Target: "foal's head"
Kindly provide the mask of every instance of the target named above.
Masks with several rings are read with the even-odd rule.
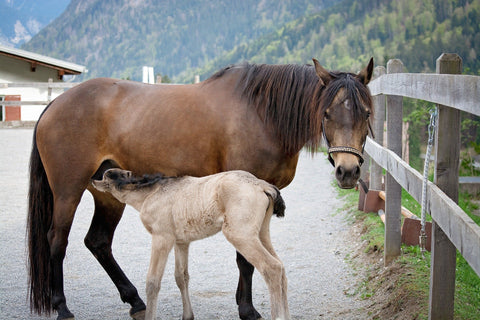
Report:
[[[133,176],[131,171],[124,170],[117,168],[113,168],[104,172],[102,180],[92,180],[93,186],[98,190],[104,192],[108,192],[121,201],[124,199],[124,194],[129,191],[141,189],[145,190],[147,188],[154,185],[165,178],[162,174],[150,175],[145,175],[142,177],[137,177]]]
[[[363,162],[363,149],[369,129],[369,118],[373,111],[372,100],[367,85],[372,77],[373,67],[373,57],[367,67],[357,74],[326,71],[314,58],[315,69],[321,83],[325,85],[320,97],[320,103],[323,115],[322,123],[323,137],[327,145],[329,160],[335,168],[335,174],[338,184],[342,188],[354,188],[360,176],[360,167]]]

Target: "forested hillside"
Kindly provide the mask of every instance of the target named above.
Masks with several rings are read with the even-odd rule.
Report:
[[[203,80],[221,67],[246,60],[261,63],[309,63],[314,56],[327,68],[357,71],[373,56],[377,65],[384,65],[389,58],[400,58],[409,72],[433,71],[437,57],[443,52],[457,52],[463,59],[465,73],[480,74],[480,62],[476,55],[480,52],[480,0],[321,0],[270,0],[256,1],[252,0],[154,1],[72,0],[65,13],[34,37],[22,48],[88,66],[89,72],[84,78],[103,76],[140,80],[142,65],[155,66],[155,72],[168,76],[178,82],[191,82],[195,74],[199,74]]]
[[[155,67],[156,72],[172,76],[188,68],[196,68],[234,48],[237,44],[246,43],[268,33],[272,32],[285,23],[306,15],[319,12],[325,7],[341,0],[241,0],[213,0],[191,1],[186,0],[166,1],[145,0],[129,1],[97,0],[73,0],[62,15],[23,46],[24,49],[85,65],[89,69],[88,78],[103,76],[129,78],[141,81],[142,66],[146,65]]]
[[[228,53],[217,58],[198,70],[189,70],[178,79],[182,82],[192,78],[193,73],[200,74],[203,79],[222,66],[244,60],[262,63],[308,63],[313,56],[328,68],[343,70],[358,70],[373,56],[377,65],[383,65],[391,58],[400,58],[409,72],[434,72],[436,58],[443,52],[456,52],[463,58],[465,73],[480,74],[480,62],[477,56],[480,52],[480,0],[405,0],[401,1],[385,0],[345,0],[340,3],[319,13],[303,17],[288,23],[277,30],[255,41],[240,44]]]

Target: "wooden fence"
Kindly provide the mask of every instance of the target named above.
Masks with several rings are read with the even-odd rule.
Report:
[[[370,175],[370,188],[381,189],[381,178],[382,168],[386,169],[385,184],[386,195],[385,212],[385,264],[389,264],[400,253],[401,241],[401,191],[402,187],[421,204],[423,176],[401,159],[402,145],[402,104],[403,96],[437,103],[439,112],[435,140],[435,152],[434,183],[428,181],[426,210],[432,216],[431,265],[429,311],[429,319],[453,319],[456,258],[457,249],[479,276],[480,274],[480,227],[457,205],[458,201],[460,141],[460,110],[480,116],[480,77],[461,75],[461,58],[455,54],[443,54],[436,60],[436,74],[415,74],[403,73],[403,66],[400,60],[395,59],[388,62],[385,75],[385,68],[381,67],[375,70],[377,78],[370,83],[369,87],[374,98],[376,117],[373,125],[376,141],[368,138],[365,149],[372,160]],[[385,117],[387,125],[387,148],[382,147]]]

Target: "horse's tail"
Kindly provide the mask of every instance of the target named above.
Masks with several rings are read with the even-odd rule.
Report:
[[[28,245],[28,271],[29,287],[30,309],[39,314],[46,313],[48,316],[52,310],[52,278],[50,266],[50,252],[49,243],[47,239],[47,234],[51,224],[53,212],[53,194],[48,182],[47,176],[37,147],[36,138],[37,125],[34,131],[31,155],[30,158],[30,181],[28,197],[27,237]]]
[[[284,217],[286,208],[285,203],[282,197],[278,188],[272,185],[268,189],[264,190],[265,194],[273,200],[273,214],[274,214],[278,217]]]

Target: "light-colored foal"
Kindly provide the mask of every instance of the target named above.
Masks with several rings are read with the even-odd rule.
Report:
[[[194,319],[188,291],[189,276],[188,271],[188,251],[190,242],[211,236],[222,230],[226,238],[262,275],[269,289],[272,319],[290,319],[287,298],[287,281],[283,265],[275,252],[271,243],[269,228],[272,213],[280,217],[284,215],[285,205],[278,189],[274,186],[244,171],[230,171],[199,178],[187,176],[175,178],[167,178],[160,175],[139,177],[132,177],[131,172],[119,169],[109,169],[103,174],[103,179],[92,181],[94,187],[103,192],[109,192],[120,201],[130,205],[140,212],[141,221],[152,236],[151,258],[146,285],[147,302],[146,319],[154,319],[157,307],[157,300],[166,263],[169,253],[174,246],[175,254],[175,279],[181,293],[183,305],[183,320],[190,320]]]

